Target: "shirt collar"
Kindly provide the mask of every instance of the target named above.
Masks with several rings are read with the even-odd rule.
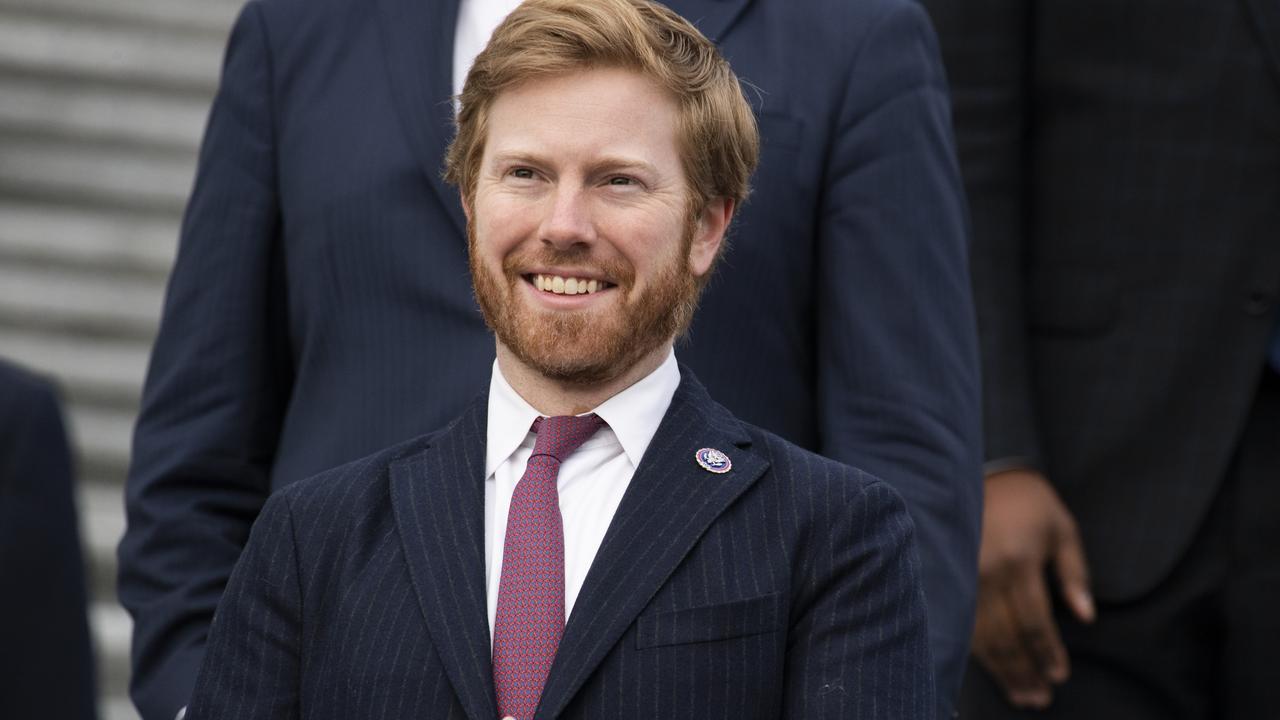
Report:
[[[669,406],[680,381],[680,374],[673,350],[659,367],[639,381],[604,402],[593,411],[603,419],[617,438],[633,467],[638,467],[643,456]],[[493,475],[497,468],[519,448],[529,434],[533,421],[541,414],[525,401],[508,383],[495,360],[492,369],[489,395],[485,477]]]

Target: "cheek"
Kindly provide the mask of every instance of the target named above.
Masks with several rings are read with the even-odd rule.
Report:
[[[686,253],[685,230],[683,224],[664,216],[637,227],[632,227],[630,232],[624,235],[628,241],[624,252],[635,268],[640,276],[649,275],[676,267],[683,269],[687,267],[688,257]]]
[[[521,242],[536,235],[536,224],[530,220],[531,214],[526,212],[514,212],[508,203],[494,202],[482,207],[476,217],[477,244],[482,255],[487,258],[500,260],[519,246]]]
[[[480,192],[476,198],[475,215],[476,225],[485,241],[495,243],[507,243],[518,242],[520,238],[538,226],[538,212],[530,200],[500,192]]]

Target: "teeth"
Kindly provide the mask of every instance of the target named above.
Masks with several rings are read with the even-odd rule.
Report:
[[[576,278],[538,274],[534,276],[533,283],[538,290],[558,294],[573,295],[594,293],[609,287],[608,283],[591,279]]]

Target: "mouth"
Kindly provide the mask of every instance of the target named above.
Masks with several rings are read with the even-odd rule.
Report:
[[[522,276],[525,281],[541,292],[553,295],[580,295],[595,294],[615,287],[614,283],[602,279],[568,275],[562,275],[546,273],[530,273]]]

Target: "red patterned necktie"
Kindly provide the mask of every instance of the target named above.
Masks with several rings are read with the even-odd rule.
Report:
[[[493,671],[499,716],[531,720],[553,662],[565,625],[564,536],[558,500],[557,477],[561,462],[606,423],[594,414],[586,416],[559,416],[534,420],[532,428],[537,437],[525,471],[515,489],[508,514],[493,640]]]

